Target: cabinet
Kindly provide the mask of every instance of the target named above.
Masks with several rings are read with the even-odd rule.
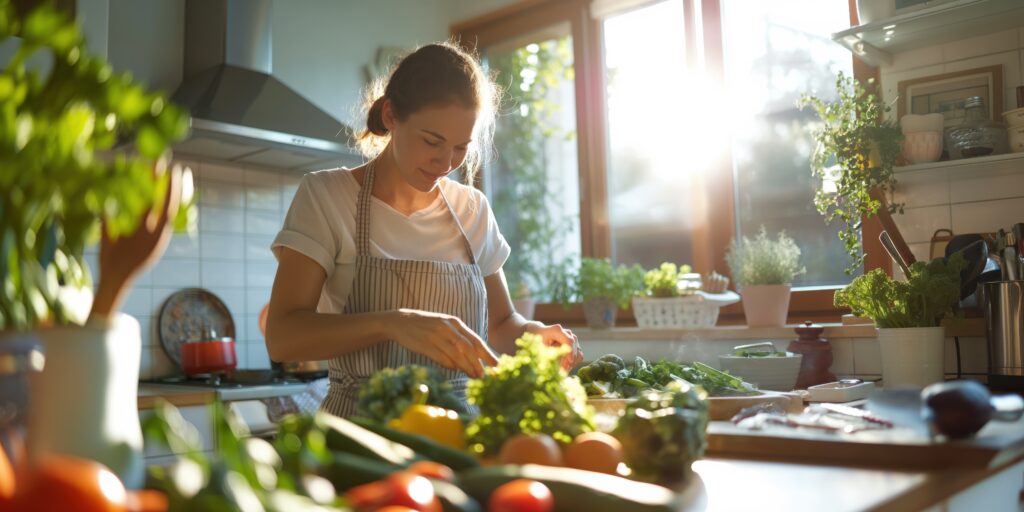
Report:
[[[832,39],[849,49],[870,65],[875,66],[892,64],[892,54],[931,45],[954,41],[1024,25],[1024,3],[1020,0],[957,0],[896,15],[891,18],[853,27],[833,34]]]

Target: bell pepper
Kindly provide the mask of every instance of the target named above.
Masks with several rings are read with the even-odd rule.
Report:
[[[436,406],[417,404],[409,407],[397,418],[389,421],[388,426],[397,430],[424,436],[437,442],[460,450],[465,448],[464,426],[456,411]]]

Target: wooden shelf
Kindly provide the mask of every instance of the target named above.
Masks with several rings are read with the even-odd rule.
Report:
[[[1024,162],[1024,152],[1010,153],[988,156],[934,162],[895,167],[894,172],[898,174],[903,173],[934,169],[938,169],[955,170],[962,167],[975,167],[987,164],[994,164],[1002,162],[1020,161]]]
[[[921,47],[949,42],[1024,25],[1024,3],[1020,0],[956,0],[896,15],[891,18],[861,25],[833,34],[832,39],[849,49],[871,66],[891,64],[893,54]]]

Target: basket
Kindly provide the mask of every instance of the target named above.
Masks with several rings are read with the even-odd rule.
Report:
[[[632,299],[633,312],[639,327],[651,329],[688,329],[713,327],[717,321],[720,307],[740,301],[739,296],[733,292],[727,291],[720,294],[712,294],[701,292],[692,295],[668,298],[636,297]]]

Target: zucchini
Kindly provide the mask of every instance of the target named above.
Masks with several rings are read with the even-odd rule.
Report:
[[[480,466],[477,459],[465,452],[436,442],[424,436],[396,430],[366,418],[356,417],[350,419],[353,423],[395,442],[406,446],[412,449],[418,454],[428,459],[445,465],[456,471],[460,471]]]
[[[343,452],[333,452],[331,463],[320,471],[321,475],[332,483],[338,493],[343,493],[354,487],[383,479],[394,472],[401,470],[401,466],[391,464],[378,460]]]
[[[460,485],[468,494],[482,503],[487,503],[491,494],[497,487],[517,479],[535,480],[548,486],[554,496],[554,512],[586,511],[591,512],[673,512],[681,510],[683,500],[680,495],[662,486],[634,481],[617,476],[570,468],[535,465],[502,465],[470,469],[459,473]]]
[[[357,455],[389,464],[404,467],[415,461],[425,459],[416,454],[412,449],[402,444],[394,442],[378,434],[364,428],[348,420],[328,414],[319,414],[316,421],[325,430],[326,446],[332,451],[339,451]]]

